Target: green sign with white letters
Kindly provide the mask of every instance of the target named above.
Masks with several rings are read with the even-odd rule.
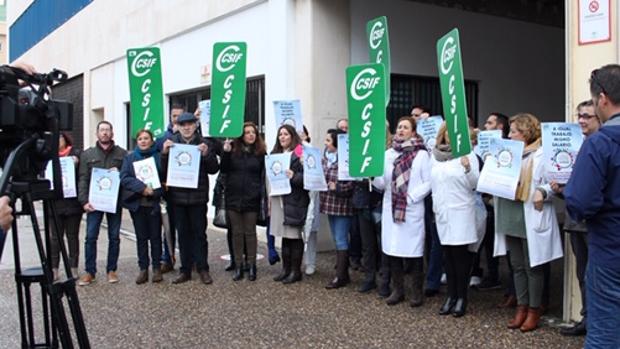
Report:
[[[164,118],[163,93],[160,52],[159,48],[152,47],[150,48],[135,48],[127,50],[128,74],[129,78],[130,92],[131,124],[130,133],[132,137],[135,137],[137,132],[142,129],[150,130],[155,138],[164,134]]]
[[[369,21],[366,26],[366,30],[368,38],[370,62],[375,63],[380,63],[384,65],[385,79],[384,88],[385,86],[385,102],[386,108],[389,103],[390,97],[390,82],[391,66],[389,40],[388,32],[387,19],[384,15]]]
[[[384,169],[384,158],[386,139],[386,133],[385,82],[386,84],[384,65],[379,63],[349,66],[346,70],[346,75],[348,102],[349,140],[349,176],[354,177],[361,177],[382,176]]]
[[[242,134],[244,120],[246,88],[246,72],[247,46],[245,42],[229,42],[225,43],[215,43],[213,50],[213,73],[211,89],[211,104],[210,127],[209,133],[213,137],[237,137]]]
[[[437,47],[438,67],[444,114],[446,122],[453,155],[457,157],[469,154],[472,149],[469,133],[469,127],[466,100],[458,28],[455,28],[437,41]]]

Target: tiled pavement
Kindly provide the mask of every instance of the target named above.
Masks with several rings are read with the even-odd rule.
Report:
[[[318,254],[318,272],[299,283],[285,286],[270,279],[279,272],[280,264],[270,267],[263,258],[258,264],[258,280],[233,282],[230,274],[223,270],[227,263],[219,257],[227,252],[224,233],[209,229],[209,258],[214,284],[206,286],[199,283],[195,275],[193,281],[182,285],[171,285],[174,274],[165,274],[165,281],[159,284],[136,285],[133,281],[137,271],[134,241],[122,237],[119,266],[120,284],[108,284],[101,272],[96,283],[78,290],[92,348],[284,348],[301,347],[376,348],[580,348],[584,339],[562,337],[556,327],[547,323],[537,331],[525,334],[505,328],[513,310],[499,310],[492,308],[502,297],[501,291],[471,291],[469,313],[460,319],[435,315],[442,301],[442,296],[430,298],[421,308],[411,309],[406,302],[389,307],[374,294],[360,294],[354,289],[361,282],[362,274],[353,271],[353,284],[343,289],[329,291],[322,288],[333,274],[334,256],[330,253]],[[0,268],[0,311],[2,315],[0,329],[0,348],[19,347],[19,327],[11,258],[11,245],[8,241]],[[26,222],[19,239],[26,254],[32,255],[32,245]],[[105,270],[106,231],[102,230],[99,243],[99,269]],[[551,313],[559,313],[561,299],[553,298]],[[35,259],[31,255],[24,263],[33,263]],[[265,253],[266,247],[261,245],[258,253]]]

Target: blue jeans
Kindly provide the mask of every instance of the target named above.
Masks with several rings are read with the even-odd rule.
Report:
[[[171,252],[168,246],[168,241],[164,235],[162,239],[163,250],[161,254],[161,262],[174,266],[172,257],[175,253],[174,248],[176,245],[176,228],[174,216],[175,216],[174,211],[174,205],[167,205],[166,210],[167,208],[167,214],[169,225],[171,232],[172,241],[170,243],[173,249]]]
[[[441,275],[443,272],[443,250],[439,239],[434,216],[432,209],[432,200],[430,194],[425,200],[425,227],[427,234],[427,241],[430,241],[430,247],[428,253],[426,283],[426,289],[439,290],[440,286]]]
[[[587,327],[587,335],[585,344],[585,348],[591,349],[596,348],[620,348],[620,306],[620,266],[607,266],[597,265],[590,262],[587,267],[586,276],[587,296],[587,312],[588,316]]]
[[[274,236],[270,234],[270,229],[269,218],[267,218],[266,231],[268,249],[269,259],[274,261],[279,257],[275,245],[275,238]]]
[[[336,250],[340,251],[349,249],[348,236],[352,221],[352,216],[344,216],[328,215],[328,219],[334,242],[336,246]]]
[[[120,244],[120,237],[119,237],[122,215],[122,210],[115,214],[95,211],[87,214],[87,221],[85,247],[85,271],[92,275],[96,275],[97,245],[97,240],[99,235],[101,222],[105,213],[108,226],[108,248],[106,272],[116,271],[119,254]]]

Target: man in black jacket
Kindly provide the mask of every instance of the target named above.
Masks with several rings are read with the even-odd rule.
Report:
[[[197,122],[195,116],[190,113],[182,113],[177,120],[179,132],[164,142],[161,157],[163,174],[166,178],[168,167],[168,160],[170,149],[175,143],[196,145],[201,153],[198,185],[196,189],[173,187],[168,187],[168,202],[174,206],[175,219],[177,226],[181,260],[180,276],[172,282],[178,284],[191,280],[192,265],[195,264],[203,284],[209,284],[213,282],[209,273],[208,256],[208,245],[206,233],[207,225],[206,217],[209,186],[208,174],[215,174],[219,169],[219,164],[214,150],[209,147],[197,131]]]

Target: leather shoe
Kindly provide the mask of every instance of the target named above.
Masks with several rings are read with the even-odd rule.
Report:
[[[528,312],[528,306],[526,305],[518,305],[513,319],[509,322],[508,327],[510,329],[515,329],[520,328],[526,319]]]
[[[231,261],[229,265],[225,268],[225,271],[232,271],[236,269],[236,265],[235,262]]]
[[[376,283],[373,281],[366,281],[362,283],[362,285],[358,288],[358,292],[362,293],[366,293],[377,287]]]
[[[561,334],[565,336],[582,336],[586,335],[587,330],[586,329],[586,322],[582,320],[581,321],[577,323],[573,326],[572,327],[564,328],[560,331]]]
[[[390,288],[389,283],[385,282],[381,282],[378,288],[377,294],[378,292],[378,298],[386,298],[390,296],[391,292]]]
[[[232,279],[234,280],[232,281],[238,281],[244,278],[244,272],[242,268],[238,267],[236,269],[235,267],[235,272]]]
[[[191,276],[188,274],[184,273],[180,273],[178,277],[174,280],[171,282],[174,284],[179,284],[184,283],[191,280]]]
[[[349,282],[346,280],[341,280],[341,279],[337,277],[333,279],[324,287],[327,289],[335,289],[346,286]]]
[[[541,311],[540,307],[536,308],[534,308],[530,307],[528,310],[526,320],[525,320],[520,328],[521,332],[527,332],[532,331],[538,328],[538,326],[540,319],[541,315]]]
[[[495,307],[500,308],[511,308],[516,306],[517,304],[517,300],[515,296],[514,295],[510,295],[503,298],[505,299]]]
[[[274,281],[279,282],[280,282],[286,279],[291,273],[290,271],[282,270],[282,271],[280,274],[273,278]]]
[[[455,305],[454,306],[452,313],[453,316],[459,318],[457,317],[462,317],[466,312],[467,301],[463,298],[458,298]]]
[[[255,281],[257,276],[257,271],[256,264],[251,264],[250,267],[248,276],[248,280],[251,281]]]
[[[171,264],[165,263],[161,263],[161,265],[160,269],[162,274],[164,274],[170,272],[174,270],[174,268]]]
[[[291,284],[302,280],[302,276],[300,272],[299,273],[294,271],[295,272],[291,272],[286,278],[282,280],[282,284]]]
[[[452,311],[456,303],[456,299],[454,298],[448,297],[445,301],[441,308],[440,307],[439,315],[448,315],[453,312]]]
[[[213,281],[208,271],[207,270],[203,270],[201,271],[200,272],[200,278],[202,283],[207,285],[213,283]]]

